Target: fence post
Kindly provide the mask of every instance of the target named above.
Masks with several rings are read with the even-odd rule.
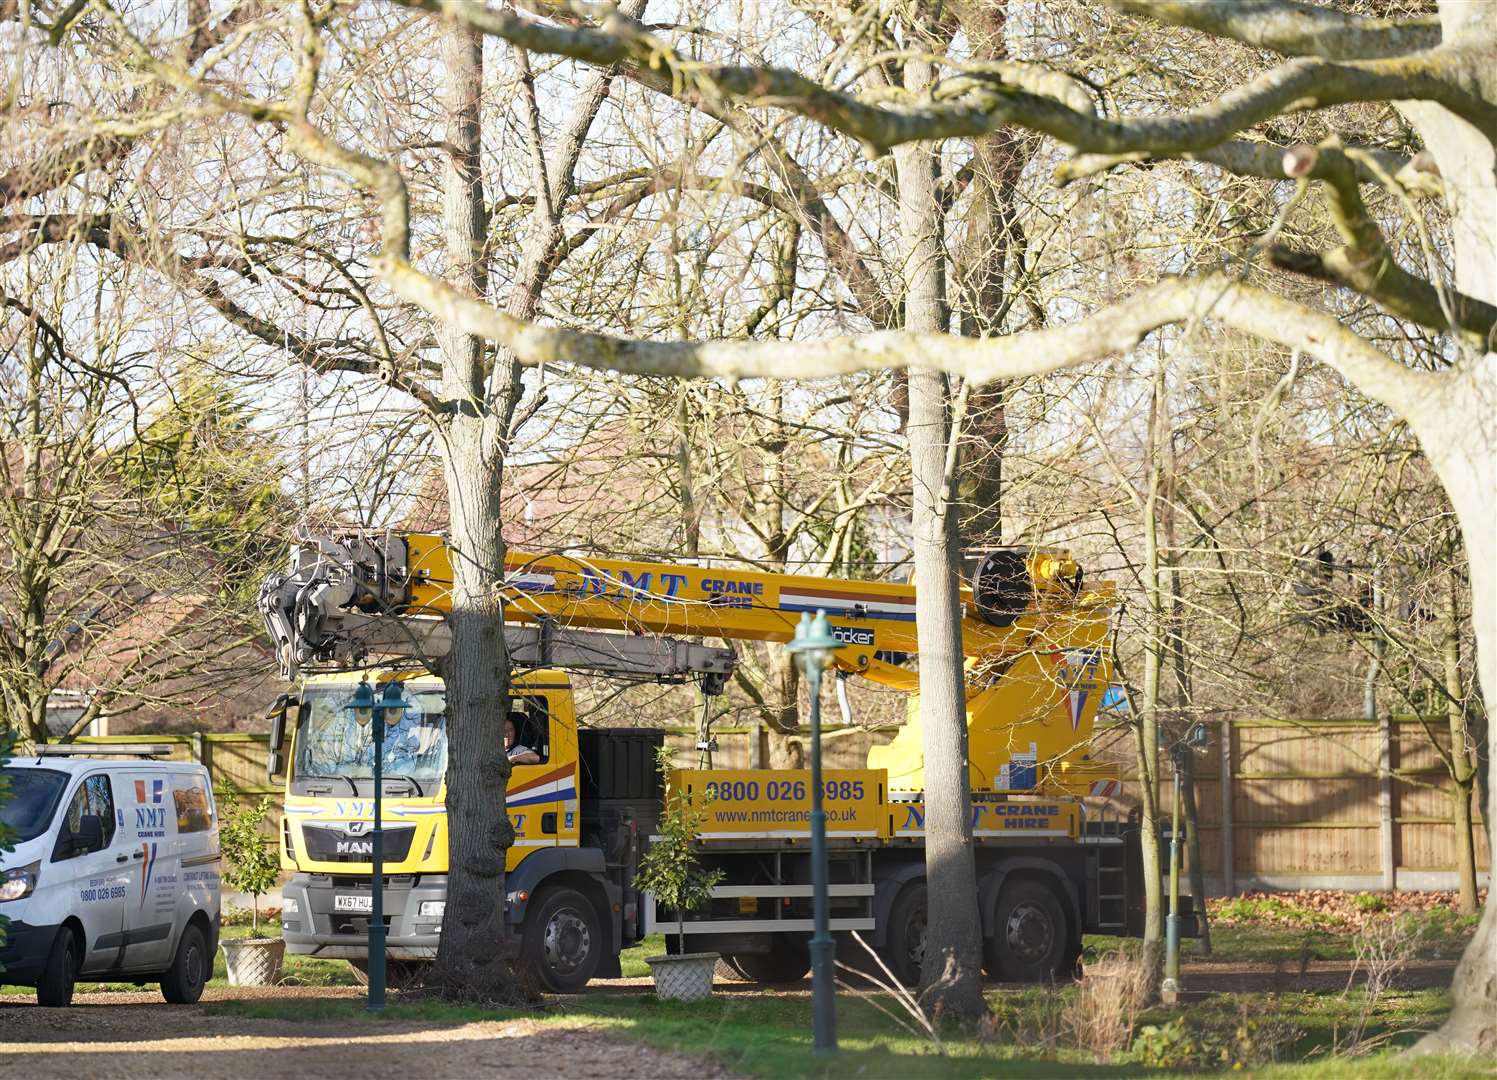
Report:
[[[1380,779],[1378,804],[1379,816],[1380,864],[1383,890],[1390,892],[1396,889],[1396,856],[1394,810],[1394,779],[1393,770],[1397,767],[1392,718],[1389,713],[1378,716],[1380,745],[1379,762]]]
[[[211,752],[203,732],[193,732],[190,737],[190,752],[192,761],[203,765],[208,769],[210,785],[211,787],[213,781],[211,761]]]
[[[1232,896],[1236,894],[1234,809],[1235,787],[1233,741],[1233,725],[1230,719],[1222,719],[1220,732],[1221,756],[1219,768],[1220,814],[1219,842],[1221,851],[1223,896]]]

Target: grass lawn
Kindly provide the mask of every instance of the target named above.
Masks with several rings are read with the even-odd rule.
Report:
[[[206,1005],[209,1015],[274,1018],[293,1021],[344,1020],[354,1024],[414,1023],[440,1025],[523,1017],[548,1023],[597,1025],[659,1048],[712,1057],[736,1072],[755,1077],[1051,1077],[1207,1075],[1226,1072],[1265,1077],[1497,1077],[1497,1064],[1423,1058],[1415,1065],[1397,1053],[1446,1016],[1451,1004],[1446,989],[1393,989],[1373,998],[1333,977],[1334,988],[1307,990],[1291,975],[1280,992],[1220,992],[1191,1001],[1178,1010],[1155,1008],[1137,1017],[1134,1040],[1102,1065],[1073,1033],[1077,987],[988,990],[993,1019],[980,1031],[948,1029],[943,1057],[926,1037],[904,1029],[907,1020],[890,997],[838,996],[839,1055],[828,1061],[811,1055],[810,1001],[804,987],[788,993],[727,988],[707,1003],[661,1003],[649,992],[601,982],[585,994],[556,1001],[537,1013],[451,1005],[393,994],[387,1012],[371,1018],[358,997],[290,998],[259,997]],[[1326,925],[1290,925],[1248,917],[1213,928],[1212,965],[1282,964],[1287,972],[1303,961],[1346,961],[1356,953],[1356,936]],[[287,956],[282,980],[290,986],[353,986],[346,963]],[[1454,957],[1470,933],[1467,925],[1436,915],[1420,930],[1418,952],[1423,957]],[[625,978],[648,979],[645,957],[665,951],[659,936],[623,953]],[[1114,939],[1088,938],[1086,960],[1091,969],[1119,943]],[[79,992],[135,989],[131,984],[79,984]],[[236,917],[224,937],[250,936],[251,930]],[[216,957],[213,985],[225,984],[222,954]],[[261,935],[279,934],[278,923],[262,920]],[[32,993],[28,987],[0,987],[0,993]],[[1197,943],[1189,942],[1186,959],[1190,965]]]
[[[1123,1051],[1101,1065],[1067,1033],[1063,1011],[1078,992],[1074,987],[989,990],[994,1019],[984,1032],[945,1031],[946,1056],[939,1055],[928,1039],[903,1031],[891,1012],[906,1020],[889,999],[839,995],[838,1030],[841,1052],[829,1062],[811,1056],[810,1001],[805,993],[722,992],[709,1002],[684,1005],[602,984],[592,992],[556,1002],[538,1015],[544,1021],[604,1026],[657,1047],[713,1057],[735,1071],[758,1077],[1050,1077],[1206,1075],[1225,1072],[1264,1077],[1361,1076],[1406,1080],[1415,1070],[1398,1052],[1442,1020],[1451,1006],[1445,989],[1393,990],[1370,1000],[1359,988],[1351,991],[1216,994],[1177,1010],[1155,1008],[1138,1017],[1137,1031],[1153,1028],[1156,1053]],[[1352,956],[1356,941],[1294,927],[1244,925],[1220,928],[1212,960],[1225,963],[1299,960],[1311,940],[1315,959],[1338,960]],[[208,1010],[232,1015],[325,1020],[365,1016],[358,999],[280,1001],[259,999],[214,1004]],[[538,1014],[447,1005],[423,1000],[399,1001],[398,994],[381,1020],[447,1025]],[[1454,1059],[1421,1059],[1418,1077],[1497,1076],[1497,1066]],[[625,977],[648,977],[644,957],[665,951],[658,936],[623,954]],[[1457,953],[1461,940],[1425,941],[1422,954]],[[1089,938],[1088,952],[1093,960],[1118,943]]]
[[[838,999],[839,1055],[827,1062],[812,1056],[808,997],[727,993],[707,1002],[691,1004],[657,1001],[652,994],[592,993],[548,1008],[540,1017],[561,1024],[578,1022],[607,1027],[657,1047],[713,1057],[735,1071],[758,1077],[839,1077],[850,1076],[920,1078],[1143,1076],[1201,1075],[1202,1069],[1155,1068],[1132,1060],[1101,1066],[1086,1052],[1017,1041],[1021,1024],[982,1037],[947,1031],[946,1056],[940,1056],[928,1040],[907,1035],[867,1000],[844,996]],[[1278,1055],[1301,1063],[1233,1070],[1243,1075],[1288,1076],[1335,1075],[1407,1078],[1411,1066],[1389,1051],[1339,1061],[1328,1054],[1338,1030],[1344,1031],[1359,1009],[1356,999],[1308,995],[1249,995],[1190,1010],[1192,1021],[1238,1023],[1243,1012],[1298,1031]],[[207,1010],[221,1014],[310,1020],[358,1019],[366,1016],[358,999],[259,1000],[216,1003]],[[1449,1008],[1444,991],[1420,991],[1397,995],[1382,1008],[1368,1036],[1436,1023]],[[381,1017],[389,1022],[447,1024],[537,1015],[417,1001],[394,1002]],[[1044,1015],[1046,991],[991,991],[990,1001],[999,1016]],[[1418,1071],[1420,1077],[1497,1076],[1497,1067],[1480,1068],[1457,1059],[1421,1060]],[[1140,1023],[1165,1024],[1177,1014],[1159,1009],[1142,1017]],[[1398,1048],[1417,1037],[1411,1031],[1387,1045]]]

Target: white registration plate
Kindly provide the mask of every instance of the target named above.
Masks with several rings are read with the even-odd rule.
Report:
[[[335,910],[360,913],[372,913],[372,898],[368,896],[346,895],[335,895]]]

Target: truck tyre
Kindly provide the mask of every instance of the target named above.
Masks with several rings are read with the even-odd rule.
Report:
[[[770,952],[734,954],[730,959],[734,966],[749,980],[764,984],[787,983],[801,981],[810,970],[810,957],[807,942],[776,934]]]
[[[386,959],[386,988],[393,990],[405,990],[419,985],[431,968],[432,961],[390,959]],[[351,959],[347,962],[355,980],[361,986],[368,986],[368,959]]]
[[[908,986],[917,985],[920,981],[926,946],[928,910],[927,887],[923,881],[905,886],[892,907],[886,945],[883,951],[885,960],[890,970],[900,982]]]
[[[77,935],[69,926],[59,928],[49,953],[36,993],[38,1005],[49,1007],[64,1007],[70,1004],[73,994],[81,957]]]
[[[543,890],[532,898],[522,927],[521,962],[544,989],[554,993],[575,993],[584,988],[597,969],[603,945],[603,938],[596,912],[591,902],[578,891],[567,887],[551,887]]]
[[[1067,967],[1075,961],[1068,922],[1063,904],[1052,886],[1032,879],[1018,879],[1006,883],[999,894],[994,913],[994,935],[984,941],[984,966],[991,977],[1008,982],[1042,982],[1069,975]]]
[[[204,934],[198,926],[190,923],[184,928],[171,966],[161,981],[161,990],[166,1001],[175,1004],[193,1004],[199,1000],[206,982],[211,975],[212,959],[208,953]]]

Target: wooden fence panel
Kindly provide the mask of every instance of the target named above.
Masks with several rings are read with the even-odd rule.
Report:
[[[1381,793],[1387,786],[1395,868],[1401,887],[1452,887],[1456,848],[1446,772],[1430,733],[1442,748],[1449,740],[1443,717],[1431,721],[1428,729],[1407,717],[1389,723],[1391,781],[1378,773],[1383,738],[1379,724],[1362,720],[1234,721],[1228,753],[1217,743],[1195,758],[1203,869],[1218,890],[1227,879],[1223,862],[1230,850],[1231,878],[1240,889],[1258,884],[1376,888],[1383,877]],[[266,783],[264,735],[212,734],[98,737],[79,741],[100,744],[146,741],[171,745],[171,760],[204,760],[217,788],[228,779],[247,801],[281,789]],[[898,727],[857,728],[829,725],[824,731],[824,761],[831,769],[863,766],[870,748],[893,739]],[[1115,762],[1125,783],[1124,807],[1137,805],[1132,733],[1124,726],[1099,729],[1091,751],[1095,759]],[[717,729],[716,766],[746,769],[755,758],[758,732],[743,728]],[[792,765],[810,754],[807,734],[765,736],[756,756],[767,764]],[[694,729],[671,728],[669,739],[684,761],[694,759]],[[1479,868],[1487,870],[1492,859],[1478,807],[1476,842]],[[1160,800],[1167,818],[1172,795],[1167,753]],[[274,821],[267,823],[267,832],[279,828],[279,805]],[[1223,813],[1230,809],[1230,828],[1224,828]],[[1224,799],[1222,772],[1230,774]]]

